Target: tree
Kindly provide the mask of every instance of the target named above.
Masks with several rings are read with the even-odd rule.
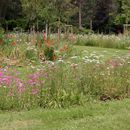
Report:
[[[10,0],[1,0],[0,3],[0,20],[4,19],[5,18],[8,7],[8,6],[10,2]]]
[[[96,8],[94,20],[94,30],[98,30],[100,32],[105,32],[106,34],[106,30],[108,33],[108,29],[107,25],[109,24],[110,16],[110,15],[113,11],[113,3],[114,5],[113,0],[97,0],[96,3]]]
[[[82,17],[83,15],[83,20],[82,20],[85,25],[86,26],[90,28],[92,31],[93,27],[93,21],[95,14],[95,7],[96,9],[95,5],[96,7],[96,2],[95,1],[97,0],[85,0],[84,4],[83,5],[83,12]]]
[[[41,1],[43,0],[21,0],[23,9],[23,12],[26,16],[28,20],[28,22],[30,25],[28,26],[32,27],[36,22],[37,26],[37,31],[38,29],[38,23],[39,11],[41,7]]]
[[[53,3],[54,6],[56,10],[56,15],[58,23],[58,28],[59,40],[60,38],[60,33],[61,29],[60,31],[61,26],[60,28],[61,23],[67,23],[68,25],[71,16],[75,14],[76,12],[76,6],[71,3],[71,0],[54,0]]]
[[[120,6],[119,5],[120,10],[119,8],[120,11],[118,15],[117,14],[117,18],[120,18],[118,19],[123,20],[124,23],[128,24],[130,21],[130,0],[118,0],[118,2]],[[120,21],[120,22],[121,22],[122,21]]]
[[[79,25],[79,29],[82,29],[82,6],[85,1],[86,0],[73,0],[73,4],[75,4],[78,8],[78,19]]]

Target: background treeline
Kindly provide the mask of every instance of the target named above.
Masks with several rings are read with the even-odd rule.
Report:
[[[119,33],[123,31],[123,24],[127,24],[130,23],[130,0],[0,0],[0,23],[3,28],[11,30],[14,28],[19,27],[25,29],[23,30],[27,30],[29,29],[33,26],[35,26],[36,30],[41,30],[45,28],[45,25],[58,26],[66,24],[71,25],[72,25],[77,29],[83,29],[87,32],[88,29],[93,30],[96,32],[100,32],[107,33],[114,32]]]

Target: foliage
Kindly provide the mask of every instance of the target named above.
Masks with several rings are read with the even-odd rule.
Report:
[[[0,33],[1,35],[4,34],[4,29],[0,27]]]
[[[55,54],[54,53],[54,49],[55,48],[46,46],[44,49],[44,53],[46,60],[48,60],[53,61],[54,59]]]
[[[51,24],[56,22],[59,21],[62,23],[72,25],[78,28],[78,26],[86,28],[92,29],[97,32],[102,32],[107,33],[112,32],[116,32],[117,30],[116,26],[120,25],[121,27],[125,22],[126,24],[130,22],[130,18],[129,14],[130,10],[129,5],[130,5],[129,0],[96,0],[98,1],[92,0],[79,0],[81,1],[73,0],[52,0],[54,1],[48,0],[18,0],[10,1],[12,0],[7,0],[7,3],[2,0],[0,4],[1,6],[2,13],[0,15],[1,23],[4,28],[12,30],[15,27],[21,27],[26,30],[30,28],[31,28],[34,24],[37,29],[37,30],[41,30],[45,29],[45,24]],[[4,9],[2,8],[5,7]]]
[[[89,29],[85,29],[83,28],[79,30],[79,34],[83,35],[86,34],[91,34],[95,33],[91,30]]]

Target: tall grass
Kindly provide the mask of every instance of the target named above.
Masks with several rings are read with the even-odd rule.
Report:
[[[90,46],[94,46],[106,48],[110,48],[121,49],[128,49],[128,48],[130,45],[130,38],[127,36],[119,35],[121,36],[109,35],[87,35],[81,36],[82,35],[78,36],[76,43],[76,45]]]

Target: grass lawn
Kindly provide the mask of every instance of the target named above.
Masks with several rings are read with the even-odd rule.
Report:
[[[67,109],[57,109],[53,110],[41,109],[42,108],[31,110],[32,111],[12,112],[0,112],[0,130],[130,130],[130,99],[126,99],[122,101],[113,101],[105,103],[97,102],[98,103],[93,103],[86,105],[83,107],[75,107]]]
[[[128,55],[128,50],[115,49],[107,48],[94,47],[84,46],[76,46],[74,47],[76,52],[78,53],[76,54],[81,54],[82,52],[86,50],[87,51],[90,53],[96,52],[97,55],[104,55],[104,59],[106,60],[111,58],[116,57]]]

